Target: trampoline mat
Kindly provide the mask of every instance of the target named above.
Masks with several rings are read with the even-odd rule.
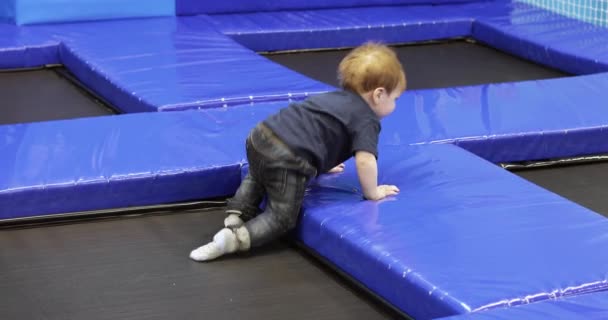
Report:
[[[66,70],[61,68],[21,71],[6,71],[0,72],[0,125],[65,119],[110,115],[116,113],[91,94],[77,86],[77,84],[64,77],[69,75]]]
[[[597,162],[593,163],[560,166],[556,167],[538,168],[526,170],[518,170],[513,173],[559,195],[601,214],[608,218],[608,162]]]
[[[0,252],[0,295],[4,301],[0,305],[0,314],[7,319],[276,319],[391,319],[395,317],[363,293],[351,286],[307,255],[279,241],[250,255],[225,258],[209,263],[197,263],[187,258],[190,250],[208,241],[221,226],[224,216],[222,210],[210,211],[197,211],[166,215],[154,215],[23,229],[11,229],[0,232],[0,242],[4,248]]]
[[[408,83],[408,90],[459,86],[553,78],[568,76],[568,74],[536,64],[479,44],[463,41],[450,41],[452,42],[399,46],[394,47],[407,75]],[[330,51],[320,51],[268,54],[264,56],[273,61],[321,82],[338,87],[339,85],[336,75],[338,65],[341,59],[347,54],[349,50],[332,50]]]

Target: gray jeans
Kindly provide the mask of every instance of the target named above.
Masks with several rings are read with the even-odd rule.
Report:
[[[228,202],[228,210],[237,210],[241,212],[241,216],[249,233],[252,247],[261,245],[277,238],[295,227],[298,218],[306,187],[310,178],[316,176],[316,169],[306,160],[295,155],[272,131],[262,124],[258,124],[251,132],[246,141],[247,156],[249,164],[249,172],[242,182],[235,195]],[[259,206],[266,195],[267,205],[262,213]]]

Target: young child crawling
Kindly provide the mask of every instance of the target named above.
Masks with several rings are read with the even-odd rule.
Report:
[[[295,227],[303,199],[306,186],[310,178],[324,172],[338,172],[344,169],[343,161],[355,156],[356,169],[365,199],[376,200],[399,193],[398,187],[391,185],[378,185],[377,152],[381,119],[394,111],[396,100],[406,88],[405,73],[393,50],[383,44],[367,43],[352,50],[339,64],[338,75],[342,90],[313,96],[300,103],[293,103],[255,126],[246,140],[246,149],[249,166],[249,172],[242,182],[233,198],[229,199],[224,223],[225,227],[215,234],[211,242],[192,251],[190,257],[197,261],[208,261],[224,255],[260,246],[279,237]],[[267,196],[267,204],[264,211],[260,213],[259,204]]]

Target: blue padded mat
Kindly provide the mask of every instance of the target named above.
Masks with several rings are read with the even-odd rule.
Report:
[[[388,43],[399,43],[470,36],[472,25],[472,15],[468,10],[482,4],[472,4],[468,5],[458,4],[459,5],[374,7],[325,10],[317,10],[216,15],[209,17],[216,28],[252,50],[261,51],[294,50],[299,49],[352,47],[369,40],[382,41]]]
[[[413,144],[450,143],[458,145],[493,162],[505,162],[575,156],[608,152],[608,112],[603,101],[608,98],[608,73],[570,78],[484,85],[454,88],[407,91],[398,99],[395,113],[382,120],[381,146],[401,146]],[[203,111],[211,117],[222,117],[228,126],[251,128],[259,121],[286,106],[286,101],[238,106],[226,109],[211,109]]]
[[[127,1],[119,0],[3,0],[14,2],[17,7],[13,15],[13,20],[16,24],[53,23],[75,21],[87,21],[105,19],[130,18],[164,16],[173,16],[175,13],[175,4],[174,0],[131,0]]]
[[[584,74],[608,71],[608,29],[564,17],[546,10],[522,3],[507,1],[448,4],[437,6],[428,5],[292,11],[225,14],[211,15],[211,20],[218,29],[253,50],[260,51],[292,50],[314,48],[334,48],[355,46],[367,40],[377,40],[389,43],[399,43],[460,37],[471,37],[497,48],[543,64],[576,74]]]
[[[444,318],[441,320],[510,320],[514,319],[537,320],[556,320],[560,319],[569,320],[603,320],[608,319],[608,292],[600,292],[565,298],[545,301],[536,303],[508,308],[504,308],[475,313]]]
[[[0,126],[0,167],[4,169],[0,179],[0,219],[69,212],[174,202],[231,195],[240,183],[240,166],[245,161],[244,140],[249,128],[225,126],[220,115],[210,118],[201,112],[185,111],[177,113],[150,113],[15,125]]]
[[[496,48],[522,57],[538,63],[563,70],[575,74],[585,74],[608,71],[608,29],[562,16],[537,7],[518,2],[498,2],[494,14],[481,16],[473,25],[473,37]]]
[[[55,64],[59,63],[59,59],[58,50],[59,42],[48,37],[47,35],[35,28],[30,29],[22,28],[13,25],[0,23],[0,69],[8,69],[38,67],[47,64]]]
[[[12,23],[14,20],[15,16],[16,8],[14,0],[10,0],[8,1],[3,1],[0,5],[0,23]]]
[[[411,144],[454,143],[494,162],[504,162],[584,155],[608,151],[607,133],[608,113],[603,104],[608,78],[605,73],[567,79],[560,79],[406,92],[399,100],[397,109],[394,114],[382,121],[381,146],[402,146]],[[87,119],[56,123],[44,130],[30,131],[30,138],[0,149],[1,154],[11,155],[5,159],[17,159],[18,169],[8,171],[15,175],[29,167],[22,150],[39,147],[38,141],[43,141],[51,147],[64,141],[47,141],[55,130],[61,132],[64,125],[69,127],[74,137],[69,144],[80,153],[60,156],[46,160],[47,166],[60,166],[66,170],[53,170],[53,179],[47,179],[45,171],[38,172],[33,179],[11,179],[0,182],[0,203],[12,198],[15,189],[34,200],[44,195],[43,189],[59,183],[74,185],[81,177],[79,171],[65,166],[63,158],[68,157],[69,161],[86,165],[85,173],[96,168],[88,168],[90,158],[104,152],[104,130],[115,121],[117,127],[127,126],[164,129],[166,119],[143,116],[126,120],[121,117],[108,119]],[[201,136],[198,143],[218,146],[206,152],[206,162],[196,169],[200,172],[214,172],[216,165],[215,160],[236,168],[243,159],[242,144],[249,128],[286,105],[286,101],[219,108],[205,109],[193,114],[205,116],[197,119]],[[108,174],[114,173],[128,177],[128,171],[120,164],[135,161],[126,150],[139,148],[139,140],[126,140],[124,153],[116,154],[113,162],[104,167]],[[45,202],[38,202],[15,214],[20,216],[34,212],[60,212],[61,207],[47,209]],[[99,149],[92,149],[88,139],[77,134],[78,128],[90,128],[98,133],[91,145],[100,145]],[[144,194],[124,194],[122,202],[149,203],[153,200]],[[166,148],[171,148],[168,144],[138,152],[141,157],[155,157]],[[80,210],[114,206],[110,200],[105,205],[100,198],[99,203],[91,202],[81,204]],[[157,201],[182,201],[187,198],[179,193],[162,195]],[[167,116],[166,120],[187,118],[191,113],[178,116]],[[215,194],[200,190],[199,197],[210,197]],[[228,144],[236,151],[227,154],[223,146]],[[98,185],[90,184],[90,188],[102,188],[106,185],[99,181]],[[44,124],[32,124],[33,128],[46,128]],[[222,191],[229,194],[235,190],[227,187]],[[149,163],[148,171],[153,171],[155,164]],[[73,211],[71,203],[63,209]],[[14,164],[7,164],[6,168],[13,168]],[[179,160],[174,166],[181,166]],[[63,152],[63,147],[56,152]]]
[[[261,57],[214,30],[202,17],[186,18],[165,18],[125,20],[48,26],[45,30],[62,43],[60,54],[62,62],[84,83],[124,112],[162,111],[223,106],[250,102],[280,100],[303,98],[309,94],[327,91],[330,87],[301,75]]]
[[[608,73],[569,78],[472,86],[455,88],[407,91],[398,99],[396,111],[382,121],[380,144],[384,146],[401,146],[413,144],[444,143],[456,144],[490,161],[497,163],[567,157],[608,152],[608,113],[604,101],[608,101]],[[286,106],[287,101],[238,106],[225,109],[211,109],[203,111],[211,117],[222,117],[228,126],[251,128],[259,121]]]
[[[167,203],[232,195],[240,182],[240,168],[246,160],[244,142],[249,131],[261,119],[285,106],[285,101],[251,106],[245,105],[228,108],[205,109],[196,111],[133,114],[107,117],[88,118],[60,121],[0,126],[0,165],[6,174],[0,175],[0,219],[14,218],[140,205]]]
[[[604,289],[608,289],[608,256],[605,249],[608,244],[608,219],[532,184],[455,146],[447,145],[428,145],[419,147],[383,148],[379,164],[379,183],[397,185],[402,192],[397,196],[378,202],[363,200],[353,162],[349,162],[343,174],[323,176],[311,187],[305,200],[297,235],[303,243],[398,308],[416,319],[425,319],[528,303]]]
[[[247,12],[270,11],[291,11],[298,10],[319,9],[363,7],[390,5],[423,4],[437,4],[459,2],[471,2],[480,0],[399,0],[334,0],[330,1],[322,0],[292,0],[288,1],[278,0],[253,1],[243,0],[234,0],[226,2],[203,1],[177,0],[176,5],[177,14],[184,15]]]
[[[381,143],[385,145],[404,145],[412,143],[454,143],[492,162],[508,162],[566,157],[608,152],[608,110],[605,104],[608,99],[608,73],[567,78],[440,89],[405,92],[398,101],[396,111],[382,122]]]

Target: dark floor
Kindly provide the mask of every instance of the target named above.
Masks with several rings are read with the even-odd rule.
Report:
[[[599,162],[601,163],[578,164],[574,165],[545,168],[538,168],[527,170],[515,171],[516,174],[540,186],[603,215],[608,217],[608,162]]]
[[[223,213],[197,211],[186,213],[129,218],[0,231],[0,319],[389,319],[395,317],[385,307],[379,306],[363,292],[354,289],[345,281],[310,257],[282,242],[249,256],[225,259],[210,263],[197,263],[187,259],[190,250],[208,241],[221,225]],[[463,42],[438,45],[408,46],[397,49],[408,74],[409,89],[441,87],[556,77],[564,74],[539,67],[488,48]],[[62,82],[51,81],[61,77],[51,71],[45,70],[39,75],[17,73],[0,75],[0,124],[49,120],[48,113],[54,117],[60,112],[58,106],[66,106],[80,110],[84,100],[90,101],[82,91]],[[575,174],[539,170],[532,172],[519,171],[520,175],[563,194],[572,193],[573,200],[606,213],[608,205],[601,205],[602,191],[589,192],[592,177],[606,182],[604,173],[592,172],[589,178],[577,178]],[[295,55],[272,55],[271,59],[300,66],[300,72],[336,86],[335,72],[338,62],[346,52],[330,52],[300,53],[295,61]],[[20,111],[17,102],[37,108]],[[97,111],[88,111],[77,116],[102,115]],[[568,190],[569,184],[577,191]],[[583,198],[594,194],[594,199]]]
[[[386,319],[393,317],[363,293],[352,288],[330,271],[308,256],[282,242],[249,256],[225,259],[209,263],[199,263],[189,260],[188,255],[192,249],[208,241],[221,225],[224,214],[219,211],[197,212],[129,218],[54,226],[0,231],[0,313],[2,319]]]
[[[431,88],[438,88],[469,85],[562,77],[568,75],[557,70],[550,69],[482,45],[461,41],[419,45],[399,46],[395,48],[407,74],[408,90]],[[337,87],[339,86],[336,73],[339,62],[348,52],[348,50],[334,50],[297,53],[285,53],[264,55],[269,59],[312,78]]]
[[[0,72],[0,125],[75,118],[110,115],[116,113],[61,75],[66,69],[57,68],[25,71]]]

